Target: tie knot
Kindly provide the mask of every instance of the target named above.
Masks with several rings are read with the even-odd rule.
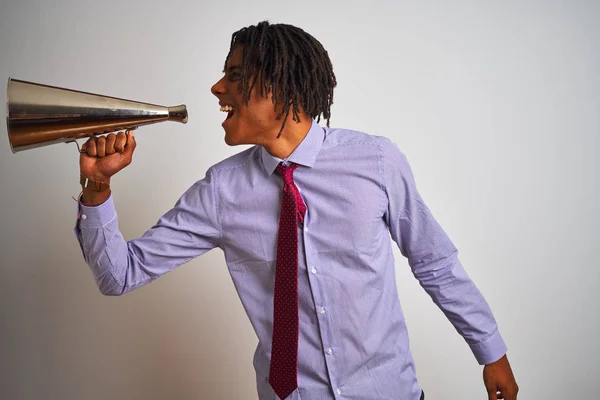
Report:
[[[293,184],[293,171],[299,166],[296,164],[292,164],[288,166],[286,166],[280,163],[277,167],[277,169],[283,180],[285,184]]]

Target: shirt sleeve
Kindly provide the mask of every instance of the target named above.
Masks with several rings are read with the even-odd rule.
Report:
[[[126,241],[119,230],[118,219],[112,195],[102,205],[91,207],[78,203],[77,221],[74,230],[84,258],[91,270],[100,292],[106,295],[120,295],[147,284],[164,274],[192,259],[220,245],[221,232],[217,217],[217,195],[215,173],[209,169],[205,178],[197,182],[180,197],[173,208],[160,217],[157,223],[138,238]]]
[[[414,275],[434,302],[443,312],[470,347],[479,364],[484,365],[496,361],[504,355],[507,349],[489,305],[468,275],[458,259],[458,251],[426,205],[418,192],[411,169],[405,156],[394,143],[386,140],[383,151],[384,184],[388,199],[388,208],[386,216],[392,238],[397,244],[401,252],[407,259]]]

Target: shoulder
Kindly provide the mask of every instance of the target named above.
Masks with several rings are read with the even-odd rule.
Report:
[[[326,139],[324,145],[325,148],[333,148],[341,146],[363,146],[366,151],[369,147],[378,152],[383,159],[388,162],[398,162],[405,159],[404,155],[397,144],[388,137],[383,135],[370,133],[351,129],[341,128],[326,128]]]
[[[204,177],[198,180],[190,187],[189,191],[193,193],[198,190],[214,190],[220,180],[228,181],[232,175],[247,172],[249,163],[255,162],[259,153],[257,150],[257,146],[253,146],[230,156],[214,164],[207,169]]]
[[[257,160],[260,153],[258,146],[253,146],[249,148],[232,155],[213,165],[208,169],[209,173],[218,173],[230,170],[234,170],[243,167],[247,166],[248,164]]]
[[[325,147],[333,147],[349,145],[373,145],[377,146],[382,139],[386,139],[384,137],[356,130],[344,128],[326,128],[326,136],[324,144]]]

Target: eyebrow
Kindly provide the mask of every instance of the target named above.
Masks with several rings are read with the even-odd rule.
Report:
[[[233,65],[231,66],[230,66],[226,69],[225,69],[221,72],[225,73],[226,71],[231,72],[236,69],[242,69],[241,65]]]

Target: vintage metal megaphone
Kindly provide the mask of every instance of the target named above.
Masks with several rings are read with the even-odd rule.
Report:
[[[123,130],[134,129],[140,126],[165,121],[174,121],[186,123],[188,119],[186,105],[167,107],[67,89],[13,79],[9,78],[7,88],[7,128],[9,141],[13,153],[28,149],[59,143],[71,142],[81,138]]]

